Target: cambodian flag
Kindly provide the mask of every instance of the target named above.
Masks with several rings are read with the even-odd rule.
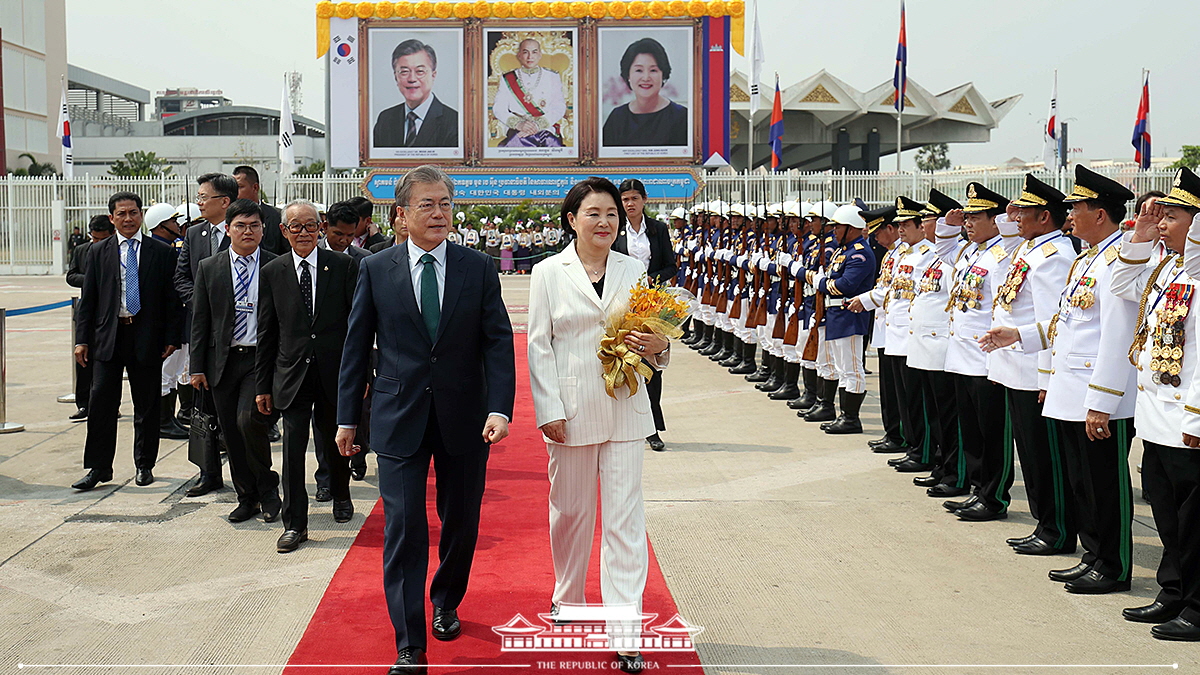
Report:
[[[898,112],[904,112],[904,98],[906,94],[907,78],[907,50],[905,8],[903,0],[901,4],[901,16],[894,79],[895,97],[895,107]]]
[[[1136,150],[1135,159],[1141,169],[1146,170],[1150,168],[1151,162],[1151,139],[1149,115],[1150,110],[1149,75],[1148,70],[1144,77],[1144,82],[1132,139],[1132,143]]]
[[[783,115],[778,75],[776,73],[776,84],[769,130],[769,141],[771,149],[771,164],[772,170],[778,170],[781,164],[782,146],[782,139],[784,131]]]

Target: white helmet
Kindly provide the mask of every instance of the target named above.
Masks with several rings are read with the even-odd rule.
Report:
[[[147,229],[152,230],[157,227],[163,222],[169,220],[173,220],[177,214],[176,207],[167,203],[155,203],[146,209],[144,215],[143,219]]]
[[[746,205],[739,203],[735,203],[728,206],[728,215],[733,216],[744,216],[748,215]]]
[[[835,224],[846,225],[860,229],[865,229],[866,225],[865,221],[859,213],[859,208],[854,204],[848,204],[837,208],[831,219]]]
[[[780,203],[771,203],[766,208],[766,215],[769,217],[780,217],[784,215],[784,204]]]
[[[313,202],[313,206],[315,207],[318,212],[319,216],[323,216],[323,215],[327,214],[327,208],[325,204],[318,202]]]
[[[727,217],[729,214],[729,205],[721,200],[716,200],[709,203],[707,209],[708,213]]]
[[[787,217],[803,217],[803,213],[810,209],[811,205],[806,203],[802,205],[798,202],[789,200],[784,202],[781,206],[782,212],[782,216]]]
[[[754,216],[758,219],[765,219],[767,215],[767,206],[763,204],[759,204],[754,211]]]
[[[811,209],[806,213],[806,217],[821,217],[827,220],[832,220],[836,211],[838,210],[838,206],[834,203],[830,201],[822,201],[812,205]]]
[[[797,215],[803,218],[812,210],[815,205],[813,203],[805,201],[801,201],[799,205]]]
[[[670,213],[670,219],[686,219],[687,215],[686,210],[682,207],[678,207]]]
[[[201,219],[202,215],[199,206],[192,202],[185,202],[176,207],[175,211],[177,223],[182,226]]]

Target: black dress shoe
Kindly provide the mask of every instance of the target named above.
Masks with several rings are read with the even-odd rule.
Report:
[[[873,448],[885,444],[891,440],[886,436],[877,439],[875,439],[868,441],[868,447]]]
[[[1010,546],[1015,546],[1026,543],[1032,541],[1037,538],[1036,534],[1032,533],[1024,537],[1006,539],[1006,544]]]
[[[632,655],[625,655],[618,653],[617,655],[618,668],[625,673],[636,673],[640,672],[644,669],[645,665],[644,659],[640,653]]]
[[[933,466],[932,464],[924,463],[910,459],[907,459],[894,467],[897,472],[906,473],[912,473],[925,472],[931,470]]]
[[[320,502],[328,502],[333,500],[331,489],[326,487],[317,487],[315,495],[315,501]]]
[[[1061,548],[1057,548],[1045,541],[1039,538],[1035,538],[1030,541],[1012,546],[1015,553],[1025,555],[1047,555],[1070,554],[1075,553],[1077,547],[1073,541],[1070,545]]]
[[[276,493],[273,497],[273,499],[269,497],[261,501],[261,505],[263,516],[264,523],[271,523],[276,521],[279,517],[282,506],[282,502]]]
[[[243,522],[252,518],[260,512],[260,508],[257,504],[249,503],[244,504],[239,504],[227,517],[228,521],[236,523]]]
[[[1058,582],[1069,582],[1078,579],[1083,576],[1091,569],[1091,565],[1082,562],[1070,568],[1049,571],[1048,576],[1051,580]]]
[[[277,552],[282,553],[290,552],[296,550],[301,543],[305,542],[308,538],[307,531],[287,530],[280,536],[277,542]]]
[[[135,477],[135,484],[139,486],[148,486],[154,482],[154,478],[151,469],[137,469]]]
[[[267,435],[269,443],[276,443],[281,441],[281,434],[279,428],[277,424],[273,424],[268,430]]]
[[[94,489],[99,483],[111,481],[112,477],[111,471],[102,473],[95,469],[90,469],[84,477],[71,486],[74,490],[87,491]]]
[[[76,412],[68,417],[69,420],[76,422],[86,420],[88,416],[88,410],[84,408],[78,408]]]
[[[983,522],[1007,518],[1007,510],[1003,508],[996,509],[987,506],[983,503],[978,501],[971,506],[959,509],[954,512],[960,519],[975,522]]]
[[[388,670],[388,675],[423,675],[426,671],[426,662],[424,656],[424,650],[417,647],[404,647],[399,650],[397,659],[394,665]]]
[[[1162,603],[1157,600],[1146,606],[1122,609],[1122,615],[1127,621],[1156,624],[1168,623],[1178,617],[1184,606],[1183,602]]]
[[[901,452],[906,452],[912,448],[910,448],[887,439],[886,442],[871,447],[873,452],[881,454],[887,454]]]
[[[356,481],[361,481],[365,479],[367,469],[365,462],[361,465],[351,465],[351,478]]]
[[[1106,576],[1097,569],[1093,568],[1077,579],[1066,583],[1065,588],[1068,592],[1078,594],[1105,594],[1113,592],[1130,590],[1132,584],[1128,581],[1120,581]]]
[[[646,438],[647,441],[651,450],[661,452],[666,449],[665,443],[661,439],[657,433],[656,433]]]
[[[1178,617],[1173,620],[1151,628],[1152,637],[1165,640],[1200,642],[1200,627],[1182,617]]]
[[[216,480],[212,480],[202,474],[195,485],[187,490],[185,494],[186,497],[198,497],[220,489],[224,487],[223,482]]]
[[[456,610],[446,610],[435,606],[433,615],[432,626],[432,634],[434,638],[443,641],[453,640],[461,634],[461,625]]]
[[[891,458],[887,461],[887,465],[893,468],[907,461],[911,461],[911,457],[907,454],[897,457]],[[901,448],[901,449],[906,451],[910,448]]]
[[[354,512],[353,502],[350,500],[334,500],[333,505],[333,515],[336,522],[343,523],[350,521]]]
[[[921,487],[931,488],[939,484],[940,479],[935,476],[931,475],[927,476],[916,477],[912,480],[914,485]]]
[[[955,497],[965,495],[969,493],[969,489],[965,487],[957,487],[948,484],[940,483],[926,490],[926,495],[932,498],[940,498]]]
[[[949,511],[955,512],[961,509],[968,508],[976,504],[979,500],[978,495],[972,494],[967,499],[959,501],[947,501],[943,503],[943,507]]]

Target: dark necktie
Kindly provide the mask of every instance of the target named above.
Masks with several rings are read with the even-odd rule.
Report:
[[[301,271],[300,276],[300,284],[302,296],[310,319],[312,318],[314,310],[313,305],[312,278],[309,269],[309,264],[307,260],[302,260],[300,264]]]
[[[405,146],[412,146],[414,143],[417,131],[416,124],[418,117],[415,112],[410,111],[407,116],[407,124],[405,138]]]
[[[440,320],[440,306],[434,256],[426,252],[420,259],[424,266],[421,277],[421,304],[422,314],[431,338],[435,340]]]

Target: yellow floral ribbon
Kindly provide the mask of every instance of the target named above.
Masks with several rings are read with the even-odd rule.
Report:
[[[616,399],[616,390],[625,386],[629,386],[629,397],[636,395],[639,387],[638,374],[649,381],[655,371],[645,362],[640,354],[630,349],[625,343],[625,337],[631,331],[610,326],[601,341],[598,354],[603,366],[606,393],[612,398]]]

